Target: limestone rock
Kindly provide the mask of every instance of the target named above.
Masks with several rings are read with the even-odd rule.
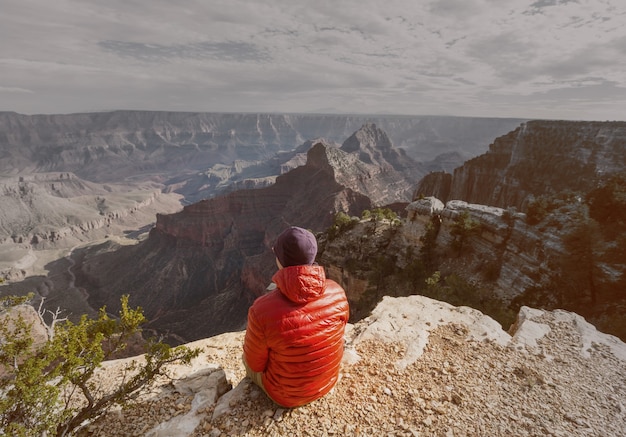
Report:
[[[71,172],[95,182],[112,182],[122,180],[131,175],[149,180],[155,176],[163,178],[177,177],[177,183],[184,183],[181,174],[204,172],[218,164],[228,166],[237,161],[251,163],[267,160],[282,151],[292,150],[307,140],[323,138],[330,142],[341,142],[366,123],[372,122],[388,133],[392,142],[420,162],[429,161],[446,152],[462,152],[466,156],[475,156],[483,152],[492,139],[509,131],[520,124],[521,119],[449,117],[298,114],[258,114],[206,113],[138,111],[115,111],[98,113],[53,115],[25,115],[0,111],[0,144],[5,152],[0,158],[0,172],[7,174],[48,171],[59,172]],[[197,192],[199,185],[192,183]]]
[[[475,310],[453,306],[421,296],[383,299],[371,316],[349,327],[346,334],[346,355],[353,357],[343,361],[340,381],[327,396],[308,405],[293,409],[284,409],[272,403],[245,375],[241,358],[243,331],[194,342],[191,346],[203,345],[204,353],[185,374],[184,367],[176,370],[177,379],[195,378],[203,367],[217,375],[216,364],[225,370],[234,388],[222,395],[213,407],[196,400],[202,393],[202,385],[189,384],[198,389],[182,389],[187,398],[173,398],[167,384],[153,391],[123,416],[112,413],[89,425],[81,435],[139,435],[161,436],[246,435],[251,437],[269,435],[491,435],[586,435],[621,436],[626,425],[625,403],[626,345],[614,337],[599,332],[577,315],[564,311],[546,311],[524,308],[514,329],[509,333],[503,331],[495,321]],[[147,416],[156,404],[163,410],[166,418]],[[206,389],[221,382],[206,380]]]
[[[434,215],[441,213],[444,208],[444,204],[438,198],[432,197],[426,197],[422,199],[416,200],[411,203],[406,207],[409,212],[415,212],[415,214],[410,214],[408,218],[409,221],[418,216],[425,216],[429,218]]]
[[[435,173],[428,174],[419,184],[414,195],[434,196],[444,200],[459,199],[475,204],[481,204],[506,208],[515,207],[522,210],[529,196],[557,193],[566,190],[585,193],[596,187],[599,180],[607,175],[624,171],[625,167],[621,158],[626,151],[626,122],[599,122],[535,120],[526,122],[513,131],[496,139],[490,146],[488,152],[470,160],[454,170],[449,187],[445,176]]]

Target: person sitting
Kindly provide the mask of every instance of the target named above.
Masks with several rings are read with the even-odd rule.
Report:
[[[243,359],[247,374],[275,403],[288,408],[300,406],[311,402],[327,394],[337,382],[343,354],[345,329],[349,316],[349,306],[344,290],[335,282],[326,278],[324,268],[316,263],[317,242],[313,233],[298,227],[290,227],[279,235],[273,248],[278,269],[271,279],[277,285],[274,290],[256,299],[248,313],[248,323],[243,346]]]

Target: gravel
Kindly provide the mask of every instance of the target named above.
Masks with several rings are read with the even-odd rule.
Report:
[[[399,366],[408,351],[407,341],[349,340],[340,381],[330,394],[308,405],[293,409],[282,408],[271,401],[245,377],[241,359],[242,332],[206,358],[227,370],[228,378],[242,395],[230,398],[226,413],[211,421],[215,405],[195,411],[197,425],[189,435],[214,437],[237,436],[510,436],[624,436],[626,426],[626,363],[614,355],[608,346],[592,342],[586,357],[581,354],[583,339],[571,323],[546,313],[534,321],[550,326],[548,332],[531,347],[515,342],[503,346],[492,339],[479,340],[468,335],[468,326],[458,323],[448,323],[432,329],[422,355],[407,365]],[[169,435],[153,431],[154,426],[178,415],[190,412],[193,396],[170,393],[130,405],[125,409],[110,414],[87,428],[80,435],[101,436],[155,436]]]

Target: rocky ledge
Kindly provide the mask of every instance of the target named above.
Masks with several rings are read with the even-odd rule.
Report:
[[[471,308],[453,306],[421,296],[384,298],[369,317],[347,328],[346,347],[340,382],[329,395],[304,407],[287,410],[274,404],[245,377],[240,355],[244,332],[228,333],[189,344],[204,351],[190,366],[171,368],[172,380],[159,382],[133,404],[109,414],[82,430],[81,435],[100,436],[122,435],[149,436],[265,436],[269,435],[422,436],[587,436],[592,435],[621,436],[626,426],[626,345],[615,337],[601,333],[577,314],[559,310],[547,312],[523,307],[514,326],[506,333],[494,320]],[[104,379],[114,378],[124,360],[107,362],[100,375]]]

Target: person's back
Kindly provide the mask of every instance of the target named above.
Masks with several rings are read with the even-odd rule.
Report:
[[[275,290],[257,299],[249,310],[248,323],[244,344],[244,360],[250,377],[261,386],[271,399],[284,407],[293,407],[306,404],[321,397],[330,391],[337,381],[344,347],[343,341],[344,331],[349,315],[348,303],[343,289],[335,282],[326,278],[323,267],[314,264],[317,247],[314,236],[301,228],[291,227],[280,235],[274,248],[280,270],[272,278],[277,286]]]

